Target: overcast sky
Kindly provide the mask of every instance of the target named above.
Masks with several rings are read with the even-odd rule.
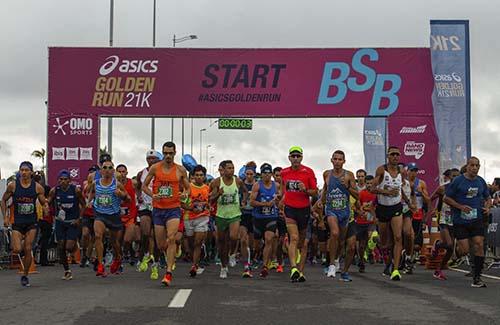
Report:
[[[412,1],[389,0],[367,1],[296,0],[280,1],[259,0],[247,1],[221,0],[157,0],[157,47],[171,47],[174,32],[177,36],[196,34],[200,39],[179,44],[176,46],[217,48],[304,47],[334,48],[339,47],[429,47],[429,19],[469,19],[471,40],[472,108],[472,153],[480,158],[486,169],[487,182],[500,175],[500,158],[497,153],[500,142],[500,116],[500,76],[498,28],[500,9],[497,1],[428,0]],[[22,160],[33,159],[30,155],[34,149],[45,148],[46,136],[47,61],[47,46],[109,46],[109,0],[68,1],[64,0],[1,0],[0,5],[0,166],[3,178],[10,176]],[[237,168],[250,159],[259,165],[265,161],[278,165],[287,165],[287,147],[296,144],[303,146],[305,151],[304,163],[314,168],[319,176],[322,170],[330,167],[329,158],[334,149],[343,149],[347,155],[346,168],[353,170],[364,167],[364,158],[362,152],[362,119],[334,119],[280,120],[260,119],[254,121],[254,131],[219,131],[215,125],[203,134],[203,161],[205,165],[206,145],[210,144],[209,153],[213,163],[232,158]],[[115,0],[114,47],[147,47],[152,45],[152,12],[153,0]],[[145,165],[144,153],[150,146],[149,119],[115,119],[113,143],[115,161],[125,163],[133,174]],[[160,119],[157,124],[157,147],[170,138],[170,119]],[[199,156],[199,129],[209,127],[209,119],[195,120],[194,155]],[[186,119],[185,153],[191,153],[190,122]],[[180,121],[176,121],[174,141],[181,147]],[[105,146],[107,137],[106,120],[103,120],[101,145]]]

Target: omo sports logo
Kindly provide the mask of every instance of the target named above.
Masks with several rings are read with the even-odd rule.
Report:
[[[127,59],[120,60],[119,56],[114,55],[106,58],[106,62],[100,67],[99,71],[100,75],[105,76],[109,74],[114,71],[117,66],[118,70],[123,73],[154,73],[158,71],[158,60],[125,60]]]
[[[405,143],[404,150],[404,154],[407,156],[414,156],[417,160],[421,158],[424,154],[425,150],[425,143],[421,143],[413,141],[408,141]]]
[[[90,118],[72,118],[63,122],[59,117],[55,119],[55,124],[52,125],[54,129],[55,127],[54,134],[69,135],[78,135],[76,136],[85,135],[93,135],[93,120]]]
[[[362,62],[364,57],[368,57],[369,61],[375,62],[379,60],[378,52],[374,49],[359,49],[353,56],[351,61],[351,66],[344,62],[327,62],[324,67],[323,75],[317,102],[319,104],[337,104],[342,102],[346,97],[349,90],[355,92],[364,92],[373,88],[373,93],[369,115],[372,116],[388,116],[395,112],[399,105],[399,98],[397,94],[401,87],[402,83],[401,77],[396,74],[379,74],[372,68]],[[359,79],[364,83],[358,83],[358,77],[349,77],[352,65],[352,69],[362,76]],[[389,103],[386,108],[382,108],[381,104],[384,97]],[[330,91],[333,87],[335,95],[331,96]]]

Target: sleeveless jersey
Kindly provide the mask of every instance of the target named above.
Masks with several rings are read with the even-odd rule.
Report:
[[[120,214],[120,207],[121,201],[115,194],[117,186],[117,182],[116,178],[113,178],[111,184],[107,186],[102,185],[102,177],[95,185],[95,196],[93,205],[96,212],[101,214],[110,215]]]
[[[259,186],[259,190],[255,201],[262,202],[271,202],[276,196],[277,192],[276,188],[276,184],[273,180],[271,183],[271,188],[266,188],[262,180],[258,182]],[[277,218],[278,216],[276,205],[271,206],[273,207],[255,207],[253,211],[253,215],[256,219],[269,218]]]
[[[177,164],[173,163],[171,168],[165,173],[162,162],[157,165],[158,167],[154,176],[153,183],[153,193],[158,194],[160,198],[153,200],[153,207],[161,209],[171,209],[180,207],[180,185],[179,181],[177,177]]]
[[[150,196],[143,192],[141,192],[141,195],[142,203],[139,204],[139,210],[152,210],[152,199]],[[141,184],[144,184],[146,178],[149,172],[149,168],[144,168],[141,173],[141,179],[140,177]],[[152,191],[153,191],[153,182],[149,182],[148,188]]]
[[[205,217],[210,215],[209,196],[209,186],[205,184],[201,186],[198,186],[194,184],[191,184],[191,193],[189,203],[193,210],[189,210],[188,218],[185,218],[191,220],[196,218]]]
[[[377,188],[380,189],[390,190],[395,189],[401,189],[402,183],[402,177],[399,171],[396,177],[392,177],[388,171],[386,164],[384,167],[384,177],[382,181]],[[394,197],[385,195],[378,194],[377,199],[378,203],[385,206],[394,206],[401,203],[402,196],[401,195],[401,191],[399,191],[398,195]]]
[[[16,185],[15,190],[13,195],[14,219],[14,224],[35,223],[37,220],[36,203],[37,199],[36,186],[36,182],[32,180],[30,186],[27,188],[22,187],[19,179],[16,179]]]
[[[217,217],[228,219],[237,217],[241,215],[240,207],[239,192],[236,181],[236,177],[233,175],[233,181],[230,186],[225,184],[222,178],[220,178],[220,186],[223,190],[223,194],[218,197],[217,204]]]
[[[76,193],[76,186],[71,183],[66,191],[63,190],[61,186],[57,186],[55,190],[55,205],[56,209],[55,214],[55,220],[62,222],[71,222],[74,220],[79,218],[80,210],[79,204]]]
[[[350,195],[347,187],[342,184],[341,179],[333,175],[333,171],[330,171],[328,179],[326,199],[325,209],[327,215],[334,215],[338,217],[345,217],[350,216],[351,212],[350,201]],[[346,172],[344,169],[342,177],[346,177]]]
[[[413,188],[416,198],[416,205],[417,209],[422,209],[423,207],[423,198],[422,194],[420,190],[418,190],[420,182],[420,179],[416,178],[414,182],[414,184]]]

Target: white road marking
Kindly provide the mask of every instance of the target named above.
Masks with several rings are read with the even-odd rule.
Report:
[[[489,278],[491,279],[500,280],[500,277],[490,275],[482,274],[481,273],[481,277]],[[455,268],[450,268],[450,270],[451,270],[463,273],[468,273],[469,271],[459,269]]]
[[[176,294],[173,298],[168,306],[168,308],[183,308],[190,295],[192,291],[192,289],[179,289]]]

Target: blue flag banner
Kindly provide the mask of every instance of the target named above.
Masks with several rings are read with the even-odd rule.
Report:
[[[467,159],[471,154],[470,109],[471,105],[470,88],[470,69],[469,24],[467,20],[431,20],[430,24],[431,28],[430,42],[432,69],[434,77],[434,88],[432,98],[436,131],[439,139],[439,161],[440,175],[446,169],[455,167],[459,168],[466,163]]]
[[[374,175],[377,167],[385,163],[386,143],[386,118],[364,118],[364,127],[363,138],[365,162],[365,169],[368,174]]]

